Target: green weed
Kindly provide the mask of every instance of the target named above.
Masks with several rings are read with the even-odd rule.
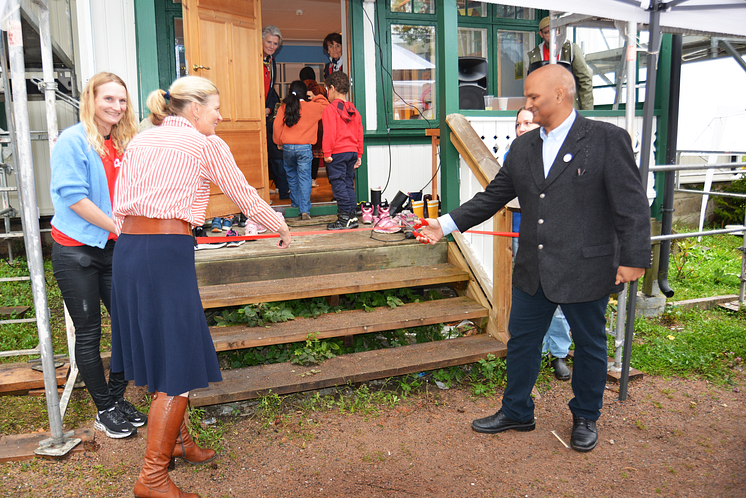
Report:
[[[339,345],[331,341],[319,341],[317,334],[313,332],[308,334],[305,345],[294,350],[291,362],[296,364],[305,365],[318,364],[327,359],[335,357],[340,349]]]
[[[214,424],[206,425],[202,422],[205,417],[205,410],[199,408],[193,409],[190,408],[188,412],[189,426],[191,436],[200,446],[213,449],[218,452],[223,450],[223,443],[224,429],[222,424],[218,419]]]
[[[281,413],[283,403],[283,399],[276,393],[272,393],[270,389],[268,394],[261,397],[259,403],[255,410],[255,414],[261,419],[263,428],[276,420]]]
[[[470,378],[471,382],[471,391],[474,396],[490,396],[495,394],[497,387],[505,385],[506,375],[506,364],[504,358],[497,358],[489,353],[486,359],[479,360],[472,370]]]

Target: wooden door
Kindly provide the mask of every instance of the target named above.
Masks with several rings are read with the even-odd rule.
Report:
[[[265,201],[269,202],[269,188],[264,103],[264,88],[262,68],[261,19],[260,0],[182,0],[185,37],[185,49],[188,74],[205,77],[216,84],[220,92],[221,114],[224,120],[217,126],[217,133],[229,146],[239,167],[251,185],[256,188]],[[207,211],[207,219],[216,216],[239,213],[238,207],[213,184]]]

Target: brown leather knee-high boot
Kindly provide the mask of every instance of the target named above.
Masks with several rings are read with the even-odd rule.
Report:
[[[144,464],[133,491],[136,498],[199,498],[198,494],[184,493],[170,480],[167,470],[188,402],[187,397],[175,396],[168,396],[164,393],[156,392],[152,401],[149,413],[146,450]]]
[[[184,421],[183,419],[172,455],[173,458],[181,458],[187,462],[194,465],[203,464],[211,461],[217,456],[215,451],[211,449],[205,449],[198,446],[193,440],[190,435],[186,423],[187,415],[185,411]]]

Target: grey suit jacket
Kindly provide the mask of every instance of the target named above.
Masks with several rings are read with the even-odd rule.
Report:
[[[611,124],[590,120],[578,115],[545,179],[542,158],[542,140],[538,129],[527,133],[513,142],[504,166],[483,192],[450,213],[459,230],[463,231],[491,217],[516,195],[521,205],[520,249],[516,258],[512,285],[533,296],[541,285],[547,299],[561,304],[587,302],[621,290],[622,286],[614,283],[618,266],[648,268],[651,262],[649,206],[634,159],[629,136],[624,130]]]

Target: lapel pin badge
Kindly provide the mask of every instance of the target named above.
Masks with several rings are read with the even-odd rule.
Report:
[[[569,162],[571,161],[573,157],[572,154],[568,153],[563,157],[564,162],[568,163]]]

